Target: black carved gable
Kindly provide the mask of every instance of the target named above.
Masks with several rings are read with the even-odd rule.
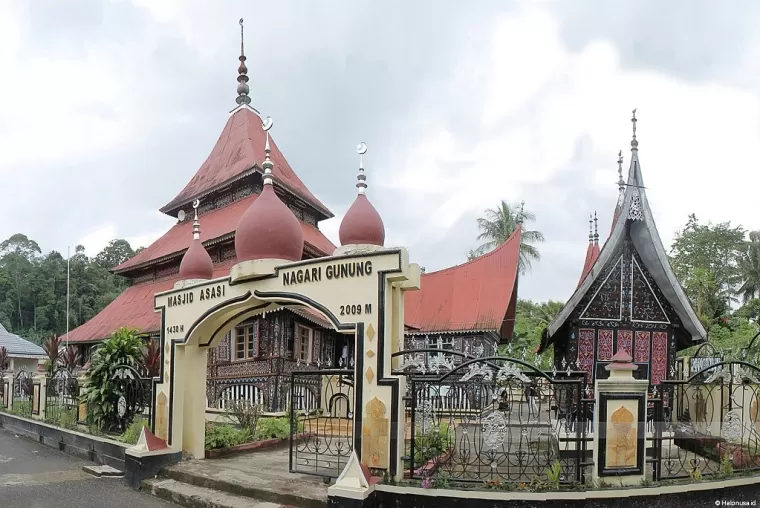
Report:
[[[665,310],[666,302],[663,306],[664,299],[648,272],[642,266],[637,254],[634,252],[631,258],[631,321],[638,321],[656,323],[671,323]]]
[[[601,283],[592,287],[591,298],[582,309],[579,319],[588,320],[620,320],[622,317],[622,307],[621,303],[622,293],[622,271],[623,257],[619,256],[608,271],[602,274]]]

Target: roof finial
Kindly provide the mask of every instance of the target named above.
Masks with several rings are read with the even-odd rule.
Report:
[[[237,79],[238,83],[237,90],[238,96],[236,99],[237,104],[240,105],[246,104],[247,106],[251,101],[249,95],[250,89],[248,84],[247,67],[245,64],[246,58],[244,52],[244,29],[243,25],[244,19],[241,17],[239,21],[241,34],[241,53],[239,58],[240,64],[238,71],[239,74]]]
[[[632,138],[631,145],[632,150],[637,150],[638,142],[636,138],[636,125],[637,121],[636,114],[637,108],[634,108],[632,112],[632,120],[631,118],[633,134]]]
[[[266,132],[265,153],[265,159],[262,164],[262,168],[264,169],[264,176],[263,181],[264,185],[273,185],[273,174],[272,176],[273,163],[270,158],[270,153],[271,151],[269,137],[269,131],[273,125],[273,121],[271,117],[266,117],[262,124],[262,129]]]
[[[198,208],[200,203],[197,198],[193,203],[194,214],[193,231],[193,240],[200,240],[200,232],[198,214]]]
[[[598,244],[599,237],[598,230],[598,223],[597,214],[595,210],[593,219],[594,223],[594,233],[593,238],[594,244]]]
[[[367,186],[366,181],[366,177],[364,172],[363,163],[363,156],[367,153],[368,149],[366,142],[361,142],[357,145],[356,150],[360,157],[360,162],[359,169],[357,177],[357,182],[356,186],[358,189],[358,194],[361,195],[365,194]]]
[[[525,200],[521,201],[520,209],[518,214],[517,219],[518,224],[523,224],[524,220],[524,210]]]
[[[590,245],[593,241],[593,217],[590,213],[589,218],[589,234],[588,236]]]

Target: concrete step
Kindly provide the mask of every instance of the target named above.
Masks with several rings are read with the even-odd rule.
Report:
[[[234,495],[229,493],[189,484],[170,479],[158,478],[143,481],[140,489],[149,492],[155,496],[187,508],[284,508],[282,504],[258,500],[248,497]]]
[[[244,481],[232,475],[210,475],[199,472],[192,472],[173,467],[161,470],[159,478],[171,479],[177,482],[225,493],[238,497],[270,502],[278,506],[291,506],[301,508],[326,508],[327,504],[326,495],[323,499],[315,491],[326,493],[325,485],[315,484],[305,484],[294,479],[272,478],[264,479],[255,475],[249,476]]]

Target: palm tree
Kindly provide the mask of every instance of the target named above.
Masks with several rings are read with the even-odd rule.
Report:
[[[476,239],[485,242],[467,255],[469,259],[482,255],[494,249],[505,242],[517,228],[519,224],[531,221],[535,221],[536,217],[534,213],[525,211],[523,207],[511,206],[503,199],[498,208],[485,210],[485,218],[478,218],[477,222],[480,233]],[[540,261],[540,254],[536,246],[531,244],[543,242],[545,238],[541,232],[523,229],[518,267],[521,274],[525,274],[531,267],[532,261]]]
[[[742,284],[737,292],[743,299],[744,303],[760,295],[760,231],[754,231],[749,233],[749,239],[746,250],[740,258],[739,261],[738,271]]]

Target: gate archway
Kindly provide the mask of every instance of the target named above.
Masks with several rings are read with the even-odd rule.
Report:
[[[155,389],[157,403],[154,411],[156,434],[171,446],[197,458],[204,457],[206,394],[206,365],[208,348],[216,346],[229,330],[249,318],[275,310],[284,305],[302,305],[321,313],[337,331],[355,337],[354,393],[349,405],[355,413],[353,421],[353,448],[368,467],[384,468],[396,475],[403,445],[396,440],[402,409],[400,402],[404,379],[391,373],[391,354],[403,339],[403,292],[419,288],[419,266],[409,264],[406,249],[396,248],[288,263],[274,260],[247,261],[234,266],[229,277],[206,281],[179,282],[172,290],[155,295],[155,309],[162,314],[161,342],[163,367]],[[365,440],[362,435],[362,427],[370,430]]]

